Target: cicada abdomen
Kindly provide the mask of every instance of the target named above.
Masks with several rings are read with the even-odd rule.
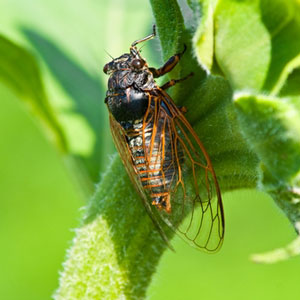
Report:
[[[170,193],[172,185],[178,177],[178,173],[177,164],[173,162],[177,159],[183,159],[182,152],[177,149],[181,146],[176,144],[177,150],[173,142],[174,137],[171,130],[166,130],[167,126],[164,123],[168,121],[160,111],[156,117],[154,114],[156,104],[160,99],[156,96],[151,96],[149,102],[151,107],[143,119],[135,120],[131,129],[125,130],[129,148],[131,152],[132,160],[143,187],[152,200],[152,205],[155,205],[159,210],[164,209],[167,213],[171,213]]]

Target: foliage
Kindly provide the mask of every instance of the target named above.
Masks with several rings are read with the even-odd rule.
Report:
[[[263,95],[277,88],[276,84],[282,84],[282,72],[286,72],[283,62],[288,63],[300,48],[292,44],[279,59],[275,56],[281,51],[279,46],[281,35],[287,35],[285,27],[297,21],[298,15],[291,16],[288,12],[295,12],[294,3],[273,2],[270,7],[263,1],[245,2],[225,1],[203,1],[198,4],[203,17],[193,40],[193,50],[204,70],[208,72],[208,77],[200,68],[196,68],[196,62],[191,54],[185,56],[180,65],[171,75],[177,79],[192,70],[196,73],[195,77],[183,86],[175,88],[172,95],[178,104],[193,108],[186,116],[196,130],[210,154],[223,190],[250,186],[254,186],[259,174],[258,185],[271,194],[283,207],[288,206],[285,212],[294,223],[298,221],[298,207],[292,207],[292,196],[296,195],[295,189],[299,167],[299,116],[297,112],[296,99],[269,97]],[[118,295],[125,295],[129,298],[138,298],[143,295],[145,286],[142,282],[138,289],[133,278],[147,278],[154,271],[153,264],[158,261],[156,255],[164,250],[159,239],[155,238],[157,232],[149,233],[148,220],[139,221],[138,228],[145,228],[147,234],[140,230],[135,233],[136,238],[128,238],[129,244],[119,237],[122,235],[131,236],[132,226],[124,226],[123,222],[110,222],[118,218],[115,214],[113,218],[107,216],[112,200],[117,207],[121,207],[125,193],[111,194],[103,203],[103,189],[108,189],[103,179],[87,213],[97,216],[81,229],[77,238],[84,238],[86,249],[95,249],[93,237],[88,238],[89,227],[103,219],[107,222],[101,232],[110,228],[110,236],[113,240],[118,257],[126,261],[125,272],[131,274],[125,282],[118,282],[121,287]],[[151,2],[162,46],[164,59],[179,51],[181,45],[186,43],[191,50],[192,28],[186,28],[177,1],[156,1]],[[69,292],[76,291],[76,286],[83,282],[88,285],[91,277],[89,272],[82,272],[82,265],[91,269],[97,259],[93,257],[89,264],[83,264],[90,256],[79,256],[74,261],[72,253],[66,264],[66,272],[63,276],[58,298],[70,297]],[[142,214],[137,200],[124,210],[129,217]],[[154,261],[145,259],[144,254],[139,253],[140,245],[149,245],[141,249],[153,251]],[[288,40],[294,41],[298,32],[296,22],[288,32]],[[139,267],[144,269],[142,277],[136,269],[130,268],[130,261],[139,261]],[[119,270],[112,267],[109,261],[105,262],[101,259],[98,264],[110,266],[118,277]],[[230,100],[233,90],[237,119]],[[141,233],[145,243],[136,242]],[[280,11],[275,22],[272,17],[276,11]],[[103,285],[98,294],[106,295]],[[84,244],[78,240],[73,249]],[[126,195],[132,191],[129,185]],[[106,175],[113,177],[112,171]],[[244,138],[239,134],[241,128]],[[92,283],[100,288],[101,284]],[[122,253],[117,251],[122,246]],[[119,186],[125,183],[122,179]]]
[[[256,1],[212,0],[194,0],[180,1],[180,6],[176,0],[150,0],[161,45],[163,60],[180,51],[185,43],[189,49],[178,66],[171,72],[170,77],[179,78],[193,71],[195,76],[183,84],[173,87],[172,96],[178,105],[184,105],[188,110],[186,116],[198,134],[211,158],[223,192],[243,188],[256,187],[270,194],[299,232],[300,212],[299,206],[300,192],[300,87],[299,81],[300,45],[300,17],[299,2],[295,0]],[[138,197],[128,179],[118,156],[113,156],[97,187],[94,195],[87,206],[82,226],[76,230],[76,235],[64,266],[55,299],[142,299],[161,256],[166,248],[145,212]],[[72,163],[77,179],[84,173],[83,189],[91,189],[91,183],[97,180],[98,172],[104,168],[103,154],[110,146],[105,150],[101,141],[105,140],[106,125],[97,121],[105,116],[93,99],[103,97],[104,87],[70,60],[65,59],[64,54],[37,33],[25,27],[21,31],[39,52],[63,86],[66,93],[70,94],[77,108],[76,113],[86,121],[96,141],[89,155],[80,155],[73,147],[68,134],[69,130],[63,121],[55,117],[43,87],[35,60],[26,50],[3,37],[0,40],[0,80],[17,93],[31,108],[33,113],[55,140],[55,144]],[[256,257],[256,261],[265,262],[281,260],[283,256],[281,251],[269,255]],[[299,243],[295,242],[284,253],[286,258],[299,252]],[[71,74],[77,74],[74,78],[77,89],[69,85],[64,70]],[[16,60],[27,62],[22,68],[16,68]],[[62,69],[59,59],[64,62],[65,69]],[[86,89],[78,88],[82,82]],[[92,92],[90,98],[84,91]]]
[[[45,132],[49,133],[50,137],[56,145],[61,151],[66,152],[66,141],[58,123],[54,116],[51,108],[47,100],[41,80],[39,70],[36,62],[33,56],[29,53],[3,36],[0,36],[0,80],[8,85],[26,102],[32,114],[36,115],[45,128]]]

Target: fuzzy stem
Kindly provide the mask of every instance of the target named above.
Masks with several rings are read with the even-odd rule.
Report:
[[[140,299],[144,297],[152,275],[166,246],[152,224],[124,171],[123,167],[118,156],[114,156],[87,210],[83,226],[76,230],[76,235],[71,249],[68,253],[68,258],[64,266],[64,270],[61,275],[60,286],[55,296],[56,300],[67,299]]]
[[[86,210],[86,216],[82,227],[76,230],[76,235],[64,266],[64,270],[61,274],[60,286],[54,297],[56,300],[69,299],[143,299],[161,257],[167,247],[154,227],[131,183],[118,156],[114,156],[94,196]],[[171,232],[167,231],[168,238],[172,236]]]

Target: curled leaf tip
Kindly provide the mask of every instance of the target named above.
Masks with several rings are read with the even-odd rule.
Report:
[[[256,263],[267,264],[272,264],[287,260],[295,256],[296,256],[300,255],[300,236],[298,236],[298,237],[285,247],[276,249],[269,252],[259,254],[255,254],[251,255],[250,260]],[[300,223],[298,221],[298,227]]]

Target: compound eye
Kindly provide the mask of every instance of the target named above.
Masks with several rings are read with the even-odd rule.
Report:
[[[107,73],[109,69],[109,68],[108,64],[106,64],[103,69],[103,71],[106,75]]]
[[[143,60],[139,59],[134,59],[132,62],[132,66],[137,69],[139,69],[143,67],[145,63]]]

